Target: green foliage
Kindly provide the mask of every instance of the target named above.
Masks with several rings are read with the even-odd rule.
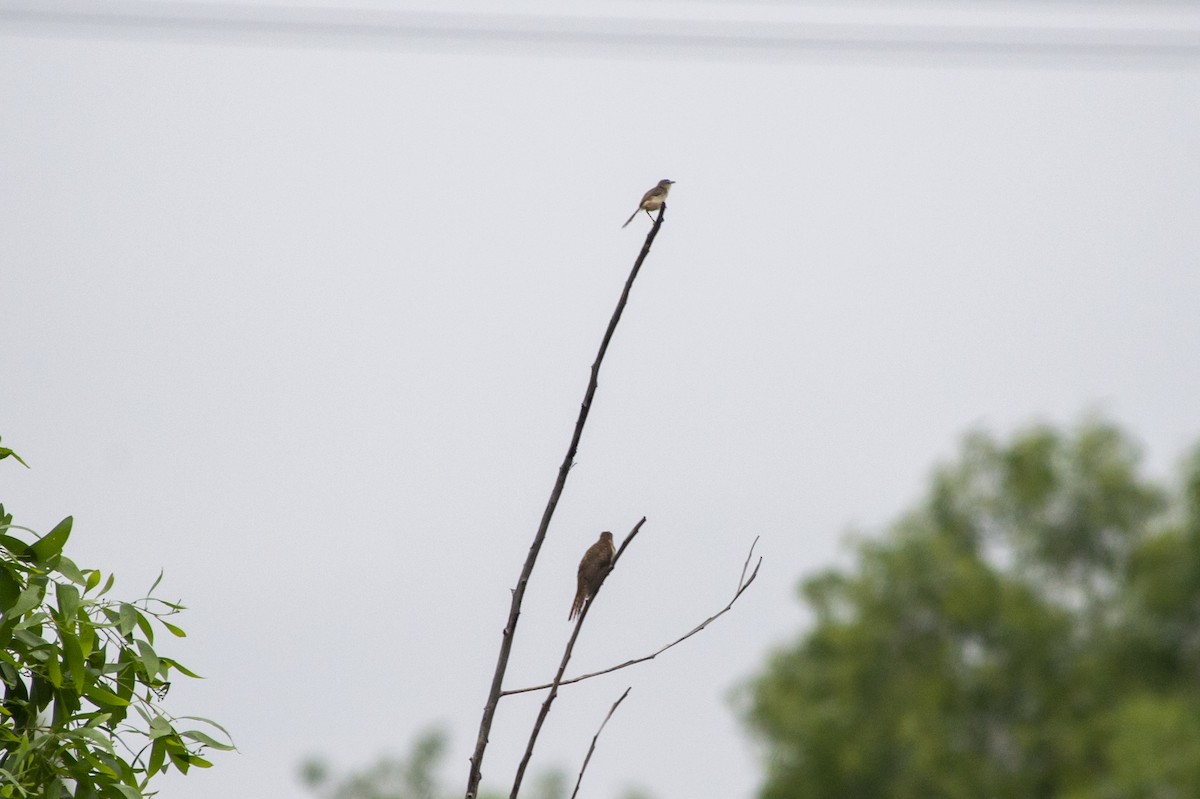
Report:
[[[10,457],[14,458],[17,461],[28,468],[28,464],[16,453],[11,449],[0,445],[0,460]]]
[[[302,782],[322,799],[434,799],[441,794],[435,788],[435,771],[446,746],[446,735],[440,731],[434,730],[425,733],[417,739],[407,759],[384,757],[365,769],[339,778],[332,777],[328,765],[316,758],[310,758],[301,764],[300,775]]]
[[[326,763],[318,758],[309,758],[300,765],[299,774],[302,783],[319,799],[444,799],[460,796],[462,792],[439,786],[436,775],[446,748],[446,734],[436,729],[425,732],[417,738],[406,758],[384,757],[366,768],[335,777]],[[522,790],[522,797],[529,799],[568,799],[574,784],[562,770],[549,770],[541,774]],[[480,799],[506,799],[509,793],[485,790],[480,794]],[[647,793],[631,792],[624,794],[623,799],[651,799]]]
[[[157,581],[144,598],[129,602],[108,597],[115,576],[77,567],[63,552],[73,527],[69,516],[43,536],[13,524],[12,517],[0,504],[0,688],[0,797],[17,797],[135,799],[146,795],[149,779],[173,767],[182,772],[211,765],[202,755],[203,748],[231,749],[227,736],[216,723],[191,717],[172,717],[160,707],[174,673],[198,676],[155,649],[155,625],[179,637],[185,632],[164,620],[184,608],[152,596]],[[183,720],[200,721],[227,739],[220,742],[202,730],[178,728]],[[10,449],[0,447],[0,460],[10,455],[24,464]]]
[[[744,717],[766,746],[767,768],[763,799],[821,797],[1102,799],[1200,796],[1200,448],[1185,466],[1183,490],[1173,495],[1139,475],[1137,451],[1126,436],[1109,424],[1091,423],[1067,433],[1042,427],[1026,431],[1005,445],[979,434],[967,438],[958,463],[935,472],[927,500],[895,523],[887,536],[857,545],[857,565],[850,571],[830,571],[803,582],[802,595],[815,612],[816,626],[795,645],[774,654],[744,694]]]

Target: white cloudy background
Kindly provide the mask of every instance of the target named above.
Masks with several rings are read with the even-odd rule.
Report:
[[[826,8],[808,4],[651,2],[580,6],[562,18],[551,4],[525,3],[498,24],[550,29],[546,38],[489,36],[483,5],[454,4],[467,32],[346,36],[78,20],[81,3],[44,3],[65,17],[31,15],[33,4],[3,0],[0,24],[0,433],[33,467],[0,464],[0,497],[21,522],[43,530],[74,513],[73,559],[118,574],[118,591],[137,597],[164,569],[163,595],[184,598],[189,637],[160,646],[207,678],[176,682],[167,707],[218,719],[233,732],[240,754],[213,753],[214,769],[162,782],[168,797],[303,797],[295,765],[315,753],[346,769],[406,748],[430,724],[450,730],[446,785],[461,789],[512,588],[567,444],[599,338],[650,222],[618,229],[642,192],[663,176],[677,180],[666,221],[612,345],[576,464],[527,595],[508,685],[548,679],[566,638],[575,563],[600,528],[624,535],[642,514],[650,519],[591,615],[574,662],[585,671],[652,650],[724,605],[754,537],[765,560],[759,582],[712,628],[652,663],[563,691],[532,766],[576,769],[606,709],[627,685],[634,690],[609,725],[588,773],[594,797],[641,785],[659,797],[752,797],[758,781],[756,755],[728,702],[730,692],[807,623],[793,590],[800,577],[845,559],[845,532],[877,529],[918,498],[929,470],[972,427],[1004,433],[1036,420],[1070,424],[1096,411],[1130,428],[1159,476],[1200,436],[1200,70],[1200,15],[1188,5],[1067,4]],[[525,697],[502,703],[484,769],[490,786],[509,783],[537,704]],[[916,45],[840,42],[846,23],[916,40]],[[132,3],[137,14],[207,11],[203,4]],[[608,33],[591,42],[552,33],[596,22]],[[286,21],[293,8],[212,5],[215,18],[264,7]],[[696,25],[716,42],[656,36]],[[415,7],[374,3],[385,24]],[[737,43],[773,31],[792,44]],[[807,29],[841,43],[813,47]]]

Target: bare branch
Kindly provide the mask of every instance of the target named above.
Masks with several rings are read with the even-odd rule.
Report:
[[[576,785],[571,795],[571,799],[575,799],[578,793],[583,776],[594,752],[599,736],[619,705],[623,702],[630,692],[631,687],[627,687],[623,693],[612,706],[593,738],[586,755],[577,779]]]
[[[557,478],[515,587],[512,591],[509,615],[502,633],[502,640],[493,677],[483,711],[475,748],[470,760],[470,770],[465,795],[466,799],[476,799],[482,775],[481,767],[502,687],[520,614],[524,593],[570,470],[572,466],[597,387],[600,368],[615,330],[628,300],[632,286],[664,220],[666,207],[664,202],[633,266],[609,323],[592,366],[589,381],[567,452],[559,468]]]
[[[585,618],[603,585],[604,580],[616,565],[624,551],[640,530],[646,520],[644,516],[634,527],[624,540],[614,557],[613,562],[593,594],[585,603],[576,620],[575,626],[566,646],[554,681],[547,686],[550,690],[540,709],[539,714],[531,731],[529,740],[515,776],[510,799],[517,799],[521,783],[543,724],[557,695],[557,689],[573,651],[574,646],[582,627]]]
[[[740,590],[743,585],[749,583],[744,583],[745,579],[746,570],[748,566],[749,562],[760,536],[756,536],[751,547],[746,560],[743,565],[739,579],[738,585]],[[756,564],[756,572],[758,567]],[[761,564],[761,557],[759,562]]]
[[[506,690],[501,693],[502,696],[518,694],[571,684],[606,674],[653,659],[664,652],[696,634],[730,610],[738,599],[756,579],[762,560],[761,556],[747,580],[745,576],[754,548],[758,540],[757,536],[744,563],[736,592],[727,605],[719,611],[703,621],[687,633],[649,655],[633,659],[602,670],[566,679],[559,679],[554,682],[525,688]]]
[[[608,570],[608,574],[613,570],[624,552],[635,536],[639,533],[642,526],[646,521],[646,517],[642,517],[622,542],[614,556],[613,561]],[[601,586],[604,583],[602,579]],[[596,589],[598,594],[599,588]]]

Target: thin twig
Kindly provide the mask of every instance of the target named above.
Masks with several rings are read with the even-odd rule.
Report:
[[[596,746],[598,739],[604,728],[613,715],[618,706],[623,702],[630,692],[631,686],[626,688],[624,692],[612,706],[593,738],[580,770],[575,787],[571,795],[571,799],[575,799],[578,793],[582,779]]]
[[[627,302],[634,281],[664,220],[666,208],[664,204],[639,253],[609,323],[592,367],[589,381],[569,446],[558,472],[557,478],[512,595],[509,614],[502,636],[497,662],[482,715],[475,748],[470,760],[470,771],[465,795],[466,799],[476,799],[482,774],[481,768],[511,651],[525,591],[551,520],[574,460],[583,429],[597,388],[599,371],[610,342]]]
[[[756,537],[742,570],[742,578],[734,595],[725,607],[702,622],[684,635],[651,654],[630,660],[602,670],[550,683],[529,687],[502,691],[501,695],[505,696],[546,689],[552,686],[563,686],[606,674],[653,659],[664,652],[696,634],[732,608],[734,604],[755,580],[762,561],[760,557],[748,579],[745,579],[745,574],[758,538]]]
[[[557,689],[572,654],[573,648],[581,630],[583,623],[605,580],[615,567],[621,556],[646,521],[644,516],[625,538],[596,589],[584,604],[577,618],[575,626],[565,648],[554,682],[547,686],[550,690],[540,709],[515,776],[510,799],[517,799],[522,781],[542,726],[557,695]]]
[[[738,583],[739,589],[743,586],[745,578],[746,570],[747,568],[754,549],[760,536],[756,536],[751,547],[746,560],[743,565]]]

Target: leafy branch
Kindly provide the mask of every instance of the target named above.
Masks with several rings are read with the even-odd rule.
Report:
[[[156,626],[179,638],[187,634],[165,618],[183,611],[183,605],[153,596],[162,574],[140,600],[124,601],[107,597],[116,580],[95,569],[81,569],[62,552],[72,532],[73,520],[69,516],[44,535],[27,542],[18,534],[37,534],[14,523],[0,504],[0,741],[0,796],[99,796],[135,799],[145,796],[151,778],[172,768],[182,772],[212,765],[203,755],[205,749],[234,749],[227,731],[211,719],[168,714],[161,705],[175,673],[194,678],[200,676],[155,649]],[[209,730],[182,728],[185,721],[199,722]],[[0,458],[16,454],[4,448]]]

